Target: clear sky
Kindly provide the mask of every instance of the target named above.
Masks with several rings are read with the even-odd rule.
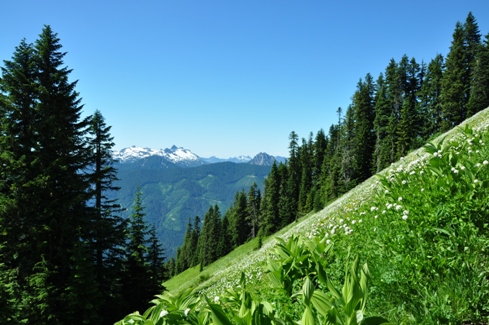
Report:
[[[83,99],[85,113],[90,114],[98,108],[111,126],[117,150],[133,145],[158,149],[175,145],[189,149],[201,157],[217,156],[223,158],[241,155],[253,156],[259,152],[287,156],[289,132],[294,131],[302,138],[322,128],[327,132],[331,124],[337,123],[337,107],[348,108],[358,80],[370,72],[375,80],[393,57],[397,62],[404,54],[427,63],[439,53],[447,55],[456,21],[464,22],[469,10],[475,15],[482,35],[489,33],[489,1],[483,0],[383,0],[340,1],[326,0],[143,0],[85,0],[81,1],[53,0],[1,0],[0,39],[0,60],[9,59],[22,38],[33,43],[46,23],[58,34],[65,52],[65,64],[72,69],[72,80],[78,80],[77,90]]]

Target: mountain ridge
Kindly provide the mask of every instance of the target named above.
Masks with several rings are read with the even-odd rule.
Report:
[[[201,157],[194,153],[188,149],[174,145],[170,148],[160,149],[154,149],[146,147],[141,147],[133,145],[122,149],[113,151],[113,159],[122,164],[135,163],[143,164],[145,163],[140,161],[152,157],[159,157],[179,167],[194,167],[206,164],[211,164],[224,162],[241,163],[249,163],[257,165],[264,164],[272,165],[274,161],[285,163],[286,159],[285,157],[277,156],[275,157],[263,152],[259,153],[253,157],[244,155],[226,158],[221,158],[214,156],[207,158]],[[168,167],[168,164],[161,161],[161,164]],[[150,160],[155,160],[154,158]]]

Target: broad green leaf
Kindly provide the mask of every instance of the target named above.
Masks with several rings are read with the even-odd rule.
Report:
[[[311,298],[311,302],[314,307],[317,311],[320,314],[325,317],[329,311],[333,306],[331,302],[329,300],[326,294],[319,290],[315,290],[312,297]]]
[[[308,278],[310,277],[306,277],[306,279],[304,283],[302,288],[302,292],[304,297],[304,303],[307,305],[309,305],[310,300],[314,292],[314,285],[310,279]]]
[[[314,316],[310,307],[306,306],[301,320],[300,323],[302,325],[315,325],[315,320]]]
[[[211,316],[214,323],[214,324],[221,325],[232,325],[232,322],[228,319],[223,310],[221,306],[216,304],[210,303],[207,297],[205,297],[205,300],[209,309],[211,312]]]

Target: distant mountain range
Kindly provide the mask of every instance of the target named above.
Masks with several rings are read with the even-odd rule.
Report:
[[[119,161],[114,165],[118,170],[118,181],[114,184],[121,189],[113,194],[113,198],[117,198],[124,210],[124,217],[131,216],[136,188],[141,187],[143,204],[147,222],[155,225],[157,234],[166,252],[167,257],[175,256],[176,250],[182,243],[188,219],[193,219],[198,216],[203,220],[205,214],[211,205],[217,204],[223,215],[234,201],[235,192],[243,190],[248,191],[254,181],[263,191],[263,181],[268,174],[274,161],[285,162],[285,157],[273,157],[265,153],[260,153],[253,157],[243,156],[225,159],[214,157],[202,158],[187,149],[175,146],[168,149],[154,149],[132,146],[113,153],[113,158]]]
[[[231,157],[226,159],[213,156],[206,158],[200,157],[188,149],[187,149],[173,145],[171,148],[161,149],[155,149],[133,146],[122,149],[122,150],[113,152],[113,158],[117,160],[121,163],[133,163],[139,160],[150,157],[160,157],[171,163],[181,167],[186,167],[186,168],[199,166],[205,164],[209,164],[225,162],[242,163],[248,163],[258,165],[272,165],[274,161],[281,162],[285,162],[287,158],[279,156],[275,157],[262,152],[258,154],[254,157],[246,156]]]

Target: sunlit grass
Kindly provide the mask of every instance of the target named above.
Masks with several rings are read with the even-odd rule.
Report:
[[[433,140],[431,148],[416,150],[375,176],[367,180],[330,204],[320,212],[306,216],[270,237],[262,239],[263,245],[257,250],[257,239],[252,240],[209,266],[200,273],[198,267],[186,271],[164,284],[171,292],[176,293],[188,288],[194,288],[209,296],[217,296],[227,289],[239,287],[240,275],[243,271],[249,285],[259,291],[269,286],[268,278],[263,275],[267,257],[275,246],[277,237],[287,240],[296,234],[304,238],[324,238],[325,242],[333,245],[338,260],[332,262],[328,270],[333,278],[337,275],[341,277],[342,260],[350,249],[373,262],[373,290],[379,298],[372,298],[371,307],[389,319],[405,323],[415,323],[418,318],[430,323],[440,321],[451,323],[469,317],[479,318],[484,316],[473,306],[483,304],[481,300],[487,298],[487,278],[488,268],[480,254],[488,244],[486,237],[480,235],[480,231],[487,231],[487,221],[473,219],[480,215],[485,215],[486,198],[476,196],[488,186],[489,150],[485,149],[485,140],[479,139],[478,131],[487,129],[489,125],[489,110],[486,109],[466,121],[459,127]],[[475,135],[463,139],[464,133],[460,131],[467,123],[474,129]],[[414,307],[403,305],[406,300],[413,300]]]

